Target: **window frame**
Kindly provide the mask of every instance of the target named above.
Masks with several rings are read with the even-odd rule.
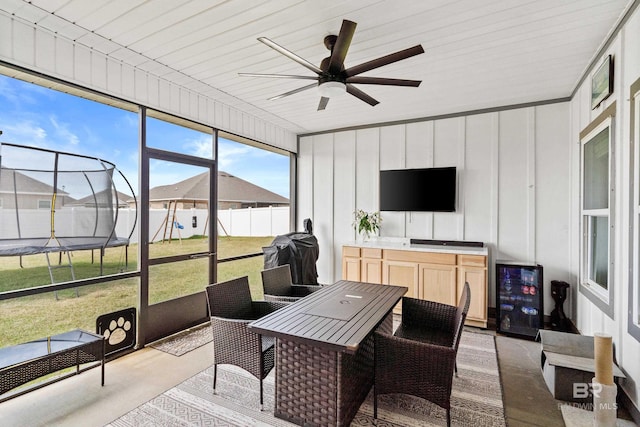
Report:
[[[52,206],[51,201],[51,199],[37,199],[37,209],[40,210],[51,210]],[[47,204],[47,206],[42,206],[42,204]]]
[[[630,166],[629,207],[631,234],[629,253],[630,265],[628,309],[628,333],[640,342],[640,185],[638,181],[640,177],[640,78],[630,86],[630,139],[631,145]]]
[[[580,204],[579,208],[580,220],[580,229],[579,286],[580,292],[612,319],[614,318],[613,306],[615,290],[613,279],[615,256],[614,246],[615,214],[615,141],[614,116],[610,111],[605,111],[580,134]],[[585,199],[585,146],[603,131],[608,129],[608,181],[607,185],[608,193],[608,204],[606,208],[586,209],[584,205]],[[607,266],[607,288],[590,279],[591,257],[592,244],[591,219],[598,217],[607,217],[608,221],[607,244],[608,253]]]

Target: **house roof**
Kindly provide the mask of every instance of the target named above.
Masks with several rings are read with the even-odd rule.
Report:
[[[14,193],[15,190],[20,194],[37,194],[50,196],[53,192],[53,186],[47,184],[15,170],[2,167],[0,170],[0,193]],[[68,196],[68,193],[59,189],[57,192],[60,195]]]
[[[226,172],[222,171],[218,171],[218,200],[225,202],[237,202],[252,203],[254,202],[276,204],[289,204],[289,199]],[[164,201],[169,200],[192,201],[207,201],[209,193],[208,180],[208,171],[173,184],[159,186],[149,189],[149,197],[151,201]]]
[[[120,191],[116,191],[118,203],[118,207],[128,206],[129,200],[133,200],[132,196],[121,192]],[[95,201],[94,195],[90,195],[77,200],[72,204],[83,205],[88,205],[86,204],[92,205]],[[98,199],[101,198],[101,194],[105,192],[105,191],[109,191],[109,193],[112,193],[112,190],[106,190],[96,195]],[[71,203],[66,203],[67,206]]]

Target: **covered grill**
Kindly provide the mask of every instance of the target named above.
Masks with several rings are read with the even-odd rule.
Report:
[[[319,256],[319,248],[317,239],[312,233],[312,229],[311,220],[305,219],[305,232],[295,232],[289,233],[275,237],[270,246],[263,247],[264,257],[264,268],[267,269],[282,265],[289,264],[291,269],[292,283],[299,285],[318,285],[317,276],[316,262]]]

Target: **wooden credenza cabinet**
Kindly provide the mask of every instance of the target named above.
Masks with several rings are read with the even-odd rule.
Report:
[[[380,284],[405,286],[409,289],[405,296],[439,302],[451,305],[457,305],[464,283],[469,282],[471,293],[471,302],[466,324],[487,328],[487,301],[488,297],[487,278],[487,255],[468,254],[451,251],[444,252],[403,249],[349,245],[343,246],[342,267],[342,279]],[[394,309],[395,313],[401,313],[401,304]]]

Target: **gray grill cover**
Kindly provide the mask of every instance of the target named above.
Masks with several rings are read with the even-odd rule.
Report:
[[[291,268],[292,284],[303,285],[318,285],[317,276],[316,262],[319,256],[319,248],[317,240],[315,236],[311,234],[302,232],[294,232],[275,237],[270,246],[263,247],[264,257],[264,268],[267,269],[283,265],[289,264]]]

